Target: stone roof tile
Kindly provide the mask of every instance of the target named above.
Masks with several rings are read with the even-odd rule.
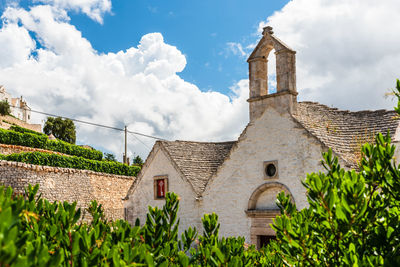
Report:
[[[235,141],[229,142],[220,142],[216,143],[210,142],[175,141],[174,141],[159,141],[167,151],[170,157],[176,164],[193,188],[197,195],[201,195],[204,190],[206,185],[218,168],[226,159],[231,149],[236,142]]]
[[[379,133],[385,134],[389,131],[391,136],[394,137],[399,121],[399,117],[395,111],[378,110],[374,111],[364,111],[352,112],[347,110],[343,111],[336,108],[331,108],[321,104],[313,102],[299,102],[297,105],[297,113],[292,115],[301,125],[324,144],[329,147],[347,162],[350,167],[357,168],[360,156],[361,145],[367,142],[373,141],[375,135]]]

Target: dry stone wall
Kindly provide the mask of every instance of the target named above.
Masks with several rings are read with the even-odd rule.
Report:
[[[15,153],[30,152],[42,152],[52,154],[56,154],[66,156],[71,156],[69,155],[54,151],[42,149],[29,147],[14,145],[0,144],[0,154],[7,155]]]
[[[11,116],[7,115],[5,116],[0,116],[0,128],[4,128],[7,129],[12,125],[14,124],[19,126],[25,128],[41,133],[42,132],[41,125],[39,124],[31,124],[23,121]]]
[[[101,205],[102,203],[107,219],[124,219],[124,210],[122,198],[124,198],[135,177],[124,176],[93,172],[93,171],[41,166],[16,162],[0,161],[0,184],[13,187],[16,192],[23,193],[28,184],[40,184],[39,192],[42,196],[50,201],[66,201],[70,202],[77,201],[77,206],[84,208],[88,206],[92,200],[96,199]]]

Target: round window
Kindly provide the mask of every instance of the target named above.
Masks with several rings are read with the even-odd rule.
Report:
[[[276,168],[274,164],[272,163],[271,163],[267,165],[265,169],[266,175],[270,177],[274,177],[276,173]]]

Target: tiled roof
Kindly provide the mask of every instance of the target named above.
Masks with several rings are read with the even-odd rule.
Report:
[[[177,166],[192,186],[197,195],[199,195],[204,191],[205,187],[209,180],[217,170],[220,165],[225,161],[232,147],[237,142],[218,142],[220,143],[204,142],[178,141],[158,141],[165,148],[171,159]]]
[[[361,145],[366,142],[372,141],[375,135],[378,133],[386,134],[388,130],[393,138],[399,123],[399,118],[396,112],[383,110],[369,111],[362,111],[354,112],[339,110],[336,108],[331,108],[321,104],[312,102],[299,102],[297,105],[297,112],[293,116],[301,125],[324,144],[329,147],[347,162],[350,167],[357,167],[360,155]]]

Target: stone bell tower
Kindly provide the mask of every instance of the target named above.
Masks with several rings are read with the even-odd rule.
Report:
[[[290,48],[280,40],[273,35],[272,27],[268,26],[263,29],[263,36],[247,61],[249,64],[249,82],[250,96],[248,100],[250,107],[250,122],[261,116],[267,107],[274,107],[278,112],[283,113],[287,112],[291,113],[295,111],[297,100],[296,77],[296,67],[295,56],[296,52]],[[268,89],[268,57],[272,49],[275,49],[276,63],[276,74],[277,84],[276,93],[269,94]]]

